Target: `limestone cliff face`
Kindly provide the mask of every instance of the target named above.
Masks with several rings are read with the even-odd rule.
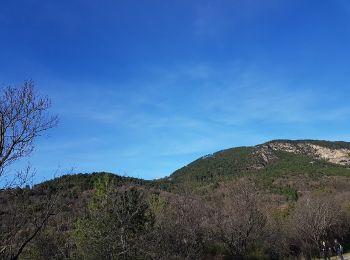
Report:
[[[272,141],[265,144],[257,146],[258,150],[256,152],[260,157],[262,161],[266,164],[276,158],[276,155],[274,155],[273,151],[283,151],[297,154],[301,154],[309,156],[314,158],[323,160],[327,161],[331,163],[343,165],[350,165],[350,149],[346,148],[332,148],[305,141],[302,142]]]
[[[346,165],[350,165],[350,149],[336,149],[332,150],[332,149],[315,145],[310,145],[314,150],[314,154],[320,158],[336,164]]]

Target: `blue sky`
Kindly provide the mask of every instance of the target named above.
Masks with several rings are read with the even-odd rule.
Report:
[[[49,96],[53,102],[51,112],[59,114],[60,125],[38,139],[35,152],[15,168],[28,161],[37,169],[36,181],[52,178],[56,174],[79,172],[105,171],[149,179],[163,177],[199,157],[219,150],[236,146],[253,145],[277,138],[300,139],[321,139],[350,141],[350,105],[348,101],[350,96],[350,0],[303,1],[299,0],[206,0],[178,0],[170,1],[138,0],[116,1],[70,0],[52,1],[46,0],[2,1],[0,7],[0,85],[19,85],[26,79],[33,79],[38,92]]]

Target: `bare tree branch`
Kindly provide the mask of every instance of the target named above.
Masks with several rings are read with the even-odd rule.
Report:
[[[10,258],[13,260],[17,260],[25,247],[28,243],[34,239],[34,238],[44,226],[47,222],[50,217],[50,216],[54,215],[50,212],[47,212],[46,216],[45,217],[42,221],[40,225],[38,225],[34,232],[33,231],[32,235],[27,238],[22,244],[15,255],[12,257]]]
[[[46,97],[37,96],[34,90],[34,85],[33,81],[25,81],[23,85],[19,88],[7,87],[0,96],[0,176],[2,176],[5,168],[22,157],[29,155],[34,148],[34,141],[42,132],[56,126],[58,120],[57,116],[50,116],[46,114],[50,106],[50,100]]]
[[[46,97],[39,96],[34,91],[34,82],[30,80],[24,82],[23,85],[17,88],[9,86],[0,90],[0,176],[1,186],[5,185],[8,188],[4,194],[4,199],[7,199],[7,210],[3,211],[1,216],[1,221],[5,224],[0,226],[1,230],[0,235],[1,241],[0,252],[1,258],[12,259],[18,259],[25,248],[35,237],[42,229],[52,214],[52,203],[51,198],[48,198],[48,208],[38,211],[31,212],[31,208],[26,203],[31,199],[28,194],[28,189],[22,189],[34,173],[29,166],[23,170],[14,172],[6,169],[13,163],[23,157],[27,156],[33,151],[36,138],[43,132],[55,126],[58,122],[57,116],[47,114],[50,107],[50,100]],[[41,214],[39,218],[37,214]]]

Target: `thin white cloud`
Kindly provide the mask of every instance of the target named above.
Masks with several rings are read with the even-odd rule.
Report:
[[[349,107],[345,105],[341,107],[335,102],[326,106],[319,102],[330,95],[322,89],[316,91],[314,86],[309,84],[316,84],[307,82],[297,86],[293,79],[278,77],[272,73],[267,73],[260,69],[248,67],[241,63],[233,62],[225,64],[212,64],[206,63],[188,64],[171,68],[151,69],[152,78],[147,82],[132,82],[139,87],[133,91],[106,93],[97,89],[85,98],[73,102],[79,104],[73,112],[68,106],[65,113],[97,122],[126,127],[153,129],[165,127],[171,128],[188,129],[205,126],[209,127],[209,122],[218,122],[241,125],[256,120],[265,120],[277,123],[306,123],[311,121],[332,120],[341,120],[344,116],[348,115]],[[98,102],[104,94],[106,95],[102,103]],[[129,84],[118,88],[129,89]]]
[[[145,175],[152,176],[152,166],[143,165],[147,160],[152,164],[160,162],[177,167],[183,166],[185,157],[187,162],[198,157],[221,149],[239,145],[256,144],[274,138],[302,138],[325,137],[325,130],[313,128],[315,124],[321,124],[325,121],[338,124],[349,118],[350,104],[337,102],[343,94],[337,92],[334,87],[330,90],[325,88],[315,89],[311,82],[297,83],[286,74],[277,76],[274,72],[247,65],[241,62],[230,62],[225,64],[203,63],[190,63],[159,68],[151,68],[146,79],[134,80],[115,87],[81,83],[85,86],[83,94],[79,91],[81,85],[67,93],[55,93],[55,98],[61,99],[64,106],[60,110],[61,122],[73,122],[71,126],[63,125],[68,133],[71,129],[87,129],[88,132],[76,133],[72,136],[63,134],[57,142],[52,141],[38,149],[38,153],[51,153],[59,163],[60,151],[70,154],[63,167],[79,166],[82,171],[91,167],[90,171],[95,169],[118,170],[128,169],[130,174],[136,171],[136,164],[141,164],[139,167]],[[290,131],[281,132],[286,126]],[[172,160],[182,157],[176,163]],[[63,136],[67,140],[61,143]]]

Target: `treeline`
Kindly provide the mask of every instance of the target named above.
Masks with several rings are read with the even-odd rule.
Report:
[[[247,177],[228,183],[221,183],[217,189],[202,198],[186,192],[177,194],[143,188],[141,186],[121,184],[108,175],[101,175],[95,182],[93,190],[88,190],[79,194],[79,199],[71,199],[59,193],[46,190],[42,190],[41,196],[31,196],[32,189],[14,190],[1,194],[1,255],[1,259],[14,259],[19,250],[30,237],[37,231],[34,238],[25,245],[19,255],[19,259],[283,259],[303,256],[308,259],[320,256],[320,244],[322,240],[331,241],[337,239],[341,242],[345,249],[349,248],[350,226],[349,200],[346,196],[333,194],[313,193],[302,195],[296,203],[292,201],[279,207],[268,207],[266,201],[269,196],[257,188]]]

